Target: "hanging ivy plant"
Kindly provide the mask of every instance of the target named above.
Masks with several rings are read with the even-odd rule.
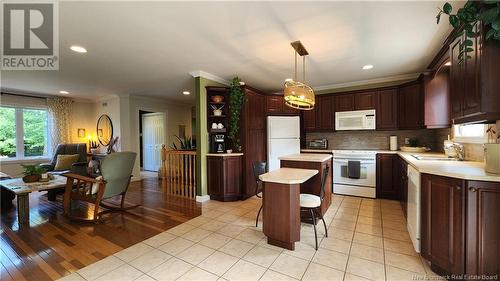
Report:
[[[234,77],[231,83],[230,87],[230,91],[229,95],[230,101],[229,107],[231,115],[229,121],[228,130],[229,128],[228,137],[233,143],[233,148],[238,151],[241,151],[241,146],[239,136],[239,131],[241,112],[242,107],[244,103],[245,97],[244,91],[242,89],[240,84],[241,80],[237,77]]]
[[[450,3],[445,3],[436,16],[438,25],[442,14],[448,15],[450,25],[456,28],[460,28],[454,36],[457,38],[464,35],[464,39],[459,44],[459,63],[461,64],[466,60],[472,57],[468,54],[473,51],[474,51],[472,38],[480,37],[480,33],[474,31],[474,26],[477,22],[481,21],[484,27],[487,31],[485,36],[485,40],[491,40],[495,42],[500,46],[500,0],[489,0],[477,1],[469,0],[463,7],[457,10],[456,14],[452,14],[452,7]]]

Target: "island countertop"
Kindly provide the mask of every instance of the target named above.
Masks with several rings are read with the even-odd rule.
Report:
[[[287,155],[279,157],[279,160],[292,161],[314,162],[323,162],[331,159],[332,155],[331,154],[311,153],[302,153],[298,154],[295,154]]]
[[[267,182],[283,184],[301,184],[317,174],[318,174],[318,170],[307,169],[287,168],[279,168],[279,169],[260,175],[259,177],[263,182]]]

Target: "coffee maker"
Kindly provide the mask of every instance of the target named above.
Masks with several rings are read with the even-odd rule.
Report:
[[[223,153],[226,151],[225,144],[225,135],[223,134],[213,134],[211,135],[210,146],[210,152],[213,153]]]

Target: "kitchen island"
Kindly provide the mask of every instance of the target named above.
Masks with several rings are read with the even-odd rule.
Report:
[[[331,202],[333,172],[332,167],[332,154],[308,153],[297,154],[287,155],[280,157],[281,165],[282,168],[291,168],[310,169],[317,170],[318,174],[306,182],[301,185],[300,189],[301,193],[306,193],[320,196],[321,182],[321,176],[326,168],[330,169],[328,175],[325,185],[325,190],[324,199],[321,206],[321,214],[324,215],[330,206]],[[305,222],[310,221],[310,215],[305,215],[303,219]]]
[[[286,168],[281,168],[259,176],[263,183],[263,232],[268,238],[268,243],[273,245],[291,250],[295,250],[295,242],[300,241],[300,193],[301,185],[318,174],[318,170]]]

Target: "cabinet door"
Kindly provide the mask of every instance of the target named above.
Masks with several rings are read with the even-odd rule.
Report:
[[[480,276],[482,275],[489,276],[500,275],[500,183],[489,182],[469,181],[468,186],[467,221],[467,228],[466,255],[467,274]]]
[[[397,164],[397,155],[393,154],[377,154],[376,161],[376,167],[377,171],[376,178],[377,182],[376,187],[377,198],[381,198],[399,200],[400,198],[400,193],[397,185],[394,181],[395,176],[394,175],[395,167]]]
[[[223,190],[223,181],[222,183],[223,176],[223,172],[222,157],[209,156],[207,159],[207,176],[208,174],[207,183],[208,194],[214,199],[218,199],[223,198],[224,193]]]
[[[461,274],[464,272],[465,254],[464,244],[465,206],[464,181],[457,179],[431,175],[426,174],[422,174],[421,181],[421,253],[424,258],[431,262],[432,267],[441,273],[450,274]]]
[[[282,113],[288,115],[299,115],[299,113],[300,113],[298,109],[295,109],[286,105],[284,101],[284,99],[282,99],[282,104],[283,104],[282,108]]]
[[[266,108],[267,114],[277,114],[282,112],[283,110],[284,104],[284,100],[282,96],[266,96]]]
[[[266,101],[265,96],[246,89],[246,96],[247,100],[244,106],[246,107],[246,112],[248,120],[247,125],[252,131],[252,129],[265,130],[265,109],[264,105]]]
[[[314,106],[316,107],[312,110],[304,110],[302,111],[303,117],[303,122],[304,130],[309,131],[316,130],[318,126],[317,125],[317,116],[318,106]]]
[[[450,113],[449,69],[450,68],[444,67],[437,73],[433,73],[425,76],[424,81],[425,103],[424,101],[425,112],[424,117],[426,128],[449,128],[451,124]]]
[[[331,96],[323,96],[317,98],[316,104],[320,106],[318,106],[319,125],[319,129],[324,130],[332,130],[333,132],[334,126],[334,120],[333,101],[333,97]]]
[[[223,159],[223,171],[224,173],[222,181],[224,181],[224,195],[227,197],[239,197],[240,193],[241,177],[241,157],[219,157]]]
[[[423,95],[422,88],[420,83],[415,83],[400,87],[399,100],[399,106],[398,110],[399,116],[399,129],[419,129],[423,127],[424,121],[424,116]]]
[[[471,57],[464,62],[465,71],[464,75],[465,85],[464,89],[466,94],[463,95],[463,101],[462,108],[464,116],[480,112],[481,110],[480,69],[481,48],[479,40],[481,40],[481,36],[477,36],[479,37],[469,39],[474,43],[471,47],[475,50],[467,54]],[[474,27],[474,32],[479,32],[480,23],[477,23]],[[487,76],[487,73],[482,74]]]
[[[400,203],[405,217],[407,217],[408,187],[407,167],[407,163],[400,157],[398,155],[397,176],[398,188],[400,192]]]
[[[358,110],[364,110],[373,109],[375,108],[376,100],[376,92],[362,92],[364,93],[359,93],[355,94],[355,109]]]
[[[388,90],[382,90],[377,93],[376,116],[376,125],[377,129],[382,130],[397,130],[397,89],[390,89]]]
[[[463,116],[462,107],[462,103],[464,87],[464,81],[463,77],[464,67],[459,62],[459,50],[461,38],[457,38],[450,46],[450,56],[451,60],[450,73],[450,90],[451,112],[451,118],[457,118]]]
[[[335,106],[336,110],[334,111],[351,111],[355,109],[355,101],[354,94],[343,94],[339,95],[335,95]]]

